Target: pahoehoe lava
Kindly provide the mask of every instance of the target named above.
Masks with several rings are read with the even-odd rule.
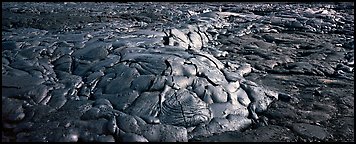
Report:
[[[58,3],[10,3],[2,2],[2,141],[32,142],[152,142],[167,141],[171,142],[204,141],[354,141],[353,132],[354,119],[353,110],[353,76],[354,56],[353,3],[317,3],[313,4],[277,3],[270,4],[264,3],[249,4],[245,3],[85,3],[70,2]]]

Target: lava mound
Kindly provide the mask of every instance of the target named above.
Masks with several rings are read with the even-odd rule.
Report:
[[[214,28],[227,26],[226,17],[245,17],[253,20],[257,17],[243,16],[236,13],[208,12],[191,17],[196,24],[183,24],[178,27],[169,27],[159,30],[136,29],[132,28],[114,29],[101,29],[101,23],[94,23],[95,30],[82,28],[82,31],[62,31],[57,33],[31,28],[19,28],[4,32],[5,39],[2,44],[2,93],[3,109],[2,114],[3,127],[12,134],[15,141],[186,141],[195,137],[208,136],[228,131],[240,131],[261,120],[258,115],[266,110],[269,104],[278,98],[278,93],[244,78],[253,70],[250,64],[236,61],[221,61],[216,57],[222,57],[228,53],[214,47]],[[107,24],[117,28],[118,23]],[[244,31],[240,35],[249,33]]]

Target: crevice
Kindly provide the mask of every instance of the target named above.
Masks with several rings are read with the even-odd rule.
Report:
[[[208,59],[212,62],[213,62],[217,69],[218,68],[219,70],[219,67],[217,63],[215,61],[208,57],[202,54],[198,53],[193,53],[196,55],[202,56]]]
[[[208,76],[207,76],[203,74],[199,76],[205,78],[208,82],[214,86],[219,86],[219,85],[214,83],[213,81],[208,78]]]
[[[76,66],[77,64],[77,59],[72,57],[69,57],[73,60],[72,61],[70,64],[70,71],[69,69],[70,74],[73,74]]]
[[[185,116],[183,106],[179,100],[178,99],[177,92],[173,95],[175,95],[176,100],[180,106],[183,118],[185,125],[188,125],[188,123]]]
[[[199,26],[198,29],[199,32],[197,32],[199,35],[201,40],[202,46],[201,48],[203,48],[205,44],[204,45],[204,40],[202,34],[200,33],[204,33],[200,30]],[[206,34],[205,33],[205,35],[206,35]]]
[[[173,69],[171,65],[168,60],[163,61],[165,62],[166,66],[166,71],[165,69],[162,73],[162,75],[165,75],[165,73],[168,69],[169,71],[169,67],[170,69],[169,75],[172,75],[173,71]]]
[[[154,83],[155,79],[151,80],[150,80],[148,89],[145,91],[149,92],[153,92],[155,91],[151,91],[151,89]]]
[[[169,36],[164,36],[163,39],[163,44],[165,45],[169,45]]]
[[[144,64],[136,63],[141,66],[142,69],[147,71],[154,75],[156,75],[156,73],[149,68],[149,67]]]

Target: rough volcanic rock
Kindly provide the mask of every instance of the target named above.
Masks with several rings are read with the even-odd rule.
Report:
[[[2,141],[35,142],[65,141],[70,142],[108,142],[127,141],[131,142],[190,141],[222,141],[222,137],[231,141],[353,141],[354,100],[353,96],[354,38],[353,3],[313,3],[309,4],[287,3],[139,3],[88,3],[84,2],[44,3],[6,3],[2,4],[2,120],[3,126]]]

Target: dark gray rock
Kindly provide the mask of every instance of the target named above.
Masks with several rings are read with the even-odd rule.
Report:
[[[52,69],[57,70],[59,70],[64,71],[69,73],[72,72],[72,57],[71,59],[70,55],[65,55],[61,57],[53,62],[54,68]]]
[[[169,142],[187,142],[188,140],[187,132],[186,128],[169,125],[147,125],[143,128],[142,129],[142,135],[147,138],[148,141],[153,142],[160,142],[164,141]]]
[[[102,135],[96,138],[97,143],[98,142],[115,142],[115,140],[113,136],[111,135],[106,135],[108,136]]]
[[[70,74],[70,73],[58,71],[57,74],[57,76],[60,80],[57,82],[62,83],[64,84],[66,88],[80,88],[83,84],[82,77],[75,75]]]
[[[102,106],[107,106],[111,108],[112,109],[113,108],[112,105],[109,100],[108,100],[104,98],[99,98],[97,99],[96,99],[93,105],[95,107],[99,107],[100,108]]]
[[[91,109],[85,112],[81,117],[81,119],[85,120],[89,120],[96,119],[100,116],[100,109],[98,108],[91,108]]]
[[[114,109],[121,110],[123,110],[127,108],[139,97],[139,93],[137,91],[131,90],[125,90],[121,92],[117,95],[117,94],[108,95],[110,94],[104,94],[102,97],[107,99],[110,100],[113,105]]]
[[[316,138],[322,140],[328,137],[329,137],[329,133],[323,128],[319,126],[313,125],[302,123],[295,123],[292,128],[296,133],[304,137],[312,138]]]
[[[12,41],[3,41],[2,44],[2,51],[7,50],[13,50],[18,49],[18,45],[17,47],[16,42]]]
[[[67,102],[67,98],[64,96],[68,93],[69,89],[56,89],[58,90],[53,90],[52,92],[52,96],[48,103],[47,104],[53,108],[55,109],[59,109]]]
[[[197,137],[202,136],[209,136],[227,131],[239,131],[246,128],[247,127],[252,123],[251,119],[249,119],[245,117],[233,115],[231,115],[226,118],[214,118],[207,124],[200,125],[195,128],[190,134],[189,132],[189,138]]]
[[[75,59],[73,63],[70,65],[74,65],[71,68],[73,74],[75,75],[84,76],[88,74],[90,70],[93,65],[94,64],[89,61],[85,60],[83,60]]]
[[[12,122],[14,122],[22,120],[24,117],[25,116],[23,107],[22,106],[22,101],[16,100],[17,99],[5,98],[3,97],[1,101],[10,105],[2,105],[2,113],[4,120]]]
[[[29,95],[35,103],[39,103],[42,102],[46,98],[48,94],[47,93],[49,92],[49,88],[45,85],[41,85],[43,84],[36,86],[37,87],[33,89],[28,92],[27,95]]]
[[[116,117],[114,116],[112,116],[109,120],[107,124],[107,128],[108,130],[111,134],[115,134],[118,127],[117,124]]]
[[[82,86],[78,92],[79,97],[80,96],[84,96],[89,97],[91,92],[91,90],[86,86]]]
[[[108,133],[108,131],[106,125],[108,121],[109,120],[107,120],[103,118],[98,118],[100,119],[96,119],[84,121],[80,120],[76,121],[73,122],[73,127],[77,127],[79,129],[86,130],[90,132],[91,133],[95,134],[99,134]]]
[[[120,69],[117,72],[117,77],[114,79],[106,86],[105,93],[111,94],[118,93],[123,90],[128,89],[130,88],[130,84],[138,75],[138,73],[136,69],[130,68],[125,65],[120,65]],[[125,82],[127,83],[122,83]]]
[[[212,141],[213,142],[232,142],[230,141],[239,142],[279,142],[290,141],[294,140],[296,136],[294,135],[292,131],[287,128],[275,125],[268,125],[268,126],[257,128],[259,129],[248,130],[243,133],[237,132],[236,131],[232,132],[227,132],[220,134],[215,135],[207,138],[202,138],[198,141],[203,141],[208,142]]]
[[[24,122],[19,124],[18,124],[16,128],[13,129],[14,132],[17,133],[28,131],[32,130],[32,126],[35,124],[32,122]]]
[[[98,71],[104,69],[108,67],[111,67],[115,65],[113,64],[117,64],[120,60],[121,57],[117,55],[113,55],[109,54],[106,59],[96,62],[91,69],[93,71]]]
[[[267,107],[273,100],[278,99],[278,93],[277,93],[266,88],[260,87],[262,86],[257,86],[254,82],[248,81],[245,81],[241,82],[241,87],[247,94],[251,102],[249,107],[253,109],[251,110],[254,111],[258,113],[267,110]]]
[[[122,141],[125,142],[149,142],[146,138],[140,135],[139,135],[132,133],[126,133],[122,135],[121,134]]]
[[[170,96],[163,102],[162,109],[162,113],[160,116],[160,120],[165,124],[170,124],[180,126],[186,126],[186,127],[198,125],[198,124],[207,122],[212,118],[212,114],[210,109],[206,103],[204,102],[198,97],[195,94],[183,89],[178,91],[171,96]]]
[[[39,46],[37,47],[32,47],[24,49],[20,51],[19,52],[18,54],[26,58],[31,59],[37,58],[42,54],[46,53],[46,47]]]
[[[141,116],[142,120],[143,120],[148,124],[160,124],[160,122],[159,118],[151,116]]]
[[[3,46],[3,98],[16,99],[22,102],[23,111],[6,114],[4,128],[13,132],[4,132],[2,140],[28,141],[120,141],[126,138],[130,141],[187,141],[186,130],[192,139],[235,130],[236,141],[303,141],[311,138],[302,134],[296,139],[286,126],[293,127],[295,122],[314,123],[330,131],[333,137],[325,137],[309,131],[320,141],[353,141],[353,129],[349,129],[352,119],[337,121],[342,117],[353,117],[352,87],[353,55],[353,27],[352,6],[340,7],[340,3],[330,4],[195,4],[191,5],[130,3],[117,5],[112,3],[99,5],[90,3],[72,3],[45,4],[41,3],[4,3]],[[249,131],[237,132],[252,124],[251,117],[256,123]],[[278,94],[259,84],[265,85],[288,95]],[[29,129],[21,125],[22,121],[34,123]],[[313,86],[327,89],[318,91],[310,90]],[[12,108],[11,103],[3,103],[5,109]],[[320,101],[330,106],[318,105]],[[52,26],[54,30],[45,31]],[[57,26],[66,26],[56,30]],[[303,128],[292,128],[297,131]],[[336,126],[338,130],[330,130]],[[79,20],[81,24],[75,25]]]
[[[210,107],[212,111],[213,115],[213,117],[224,118],[228,117],[227,116],[232,114],[241,116],[242,117],[247,117],[249,113],[248,114],[247,106],[243,106],[237,103],[238,104],[233,104],[229,102],[224,102],[226,103],[214,103],[210,104]]]
[[[124,110],[124,112],[126,112],[129,114],[141,116],[153,116],[157,114],[158,113],[159,101],[160,97],[159,99],[160,94],[157,92],[145,92],[141,94],[139,94],[141,95],[137,98],[135,100],[129,107]]]
[[[156,76],[152,75],[141,75],[136,78],[136,79],[132,81],[130,88],[139,92],[143,92],[148,90],[152,85],[152,83]]]
[[[18,76],[14,77],[16,76],[3,75],[2,78],[2,85],[6,87],[15,87],[21,89],[19,88],[24,88],[29,86],[38,85],[44,82],[44,81],[45,80],[34,77],[33,77],[29,75],[20,77]],[[21,81],[24,82],[24,81],[28,82],[32,82],[30,83],[21,83]]]
[[[105,58],[108,54],[108,50],[111,46],[110,44],[98,42],[99,43],[94,43],[76,51],[71,55],[77,58],[85,60],[89,60],[91,61]]]
[[[32,117],[32,121],[36,123],[36,124],[40,124],[41,123],[37,123],[41,121],[47,116],[51,113],[57,110],[55,110],[55,109],[47,105],[39,105],[35,107],[31,107],[33,108],[28,111],[32,111],[34,113],[32,114],[29,112],[27,112],[25,113],[26,117],[24,118],[29,117],[28,119],[31,119]]]
[[[58,56],[59,57],[65,55],[70,55],[74,52],[73,51],[71,47],[60,47],[56,48],[52,54],[53,56],[57,57]]]
[[[95,72],[91,74],[87,77],[86,78],[86,83],[90,84],[88,85],[92,85],[96,82],[95,81],[99,80],[100,77],[104,76],[104,73],[100,71],[99,72]]]
[[[123,131],[127,133],[132,133],[141,134],[142,131],[140,127],[137,122],[137,121],[133,116],[126,114],[119,114],[121,115],[117,116],[116,121],[117,119],[117,126]]]

